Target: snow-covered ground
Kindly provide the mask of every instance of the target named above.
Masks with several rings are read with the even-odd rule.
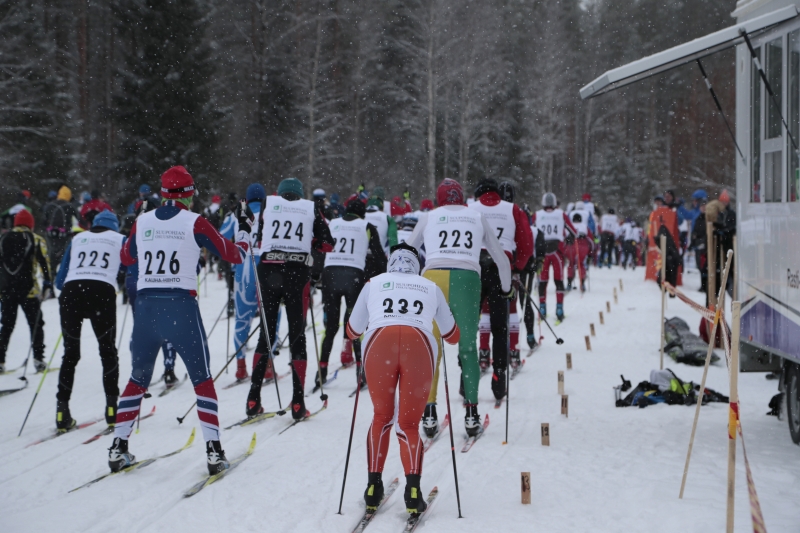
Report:
[[[632,272],[615,268],[591,272],[591,292],[566,296],[567,320],[555,329],[566,341],[559,347],[542,324],[545,341],[510,386],[509,444],[504,445],[505,409],[495,410],[487,376],[481,383],[480,412],[492,418],[487,433],[468,454],[456,453],[463,518],[458,520],[450,450],[446,435],[427,453],[421,485],[425,493],[437,484],[441,494],[418,530],[434,532],[540,531],[557,532],[720,531],[724,529],[727,444],[727,404],[703,406],[684,500],[677,499],[694,408],[660,405],[644,408],[615,409],[613,389],[622,373],[635,385],[658,366],[660,297],[656,284],[643,282],[643,268]],[[244,452],[254,430],[259,437],[255,453],[230,475],[186,501],[181,494],[205,475],[205,458],[201,435],[189,450],[140,470],[110,478],[69,495],[67,491],[106,472],[110,436],[83,446],[82,442],[100,428],[96,425],[29,448],[25,445],[54,431],[57,373],[47,376],[22,437],[16,436],[39,381],[34,375],[27,390],[0,399],[0,528],[3,532],[140,531],[156,532],[291,531],[349,532],[361,516],[366,479],[365,440],[372,410],[368,393],[361,396],[342,516],[336,515],[354,400],[355,372],[349,368],[329,385],[330,407],[319,416],[278,436],[290,422],[289,416],[223,432],[223,443],[229,458]],[[740,376],[741,415],[751,464],[769,532],[798,531],[797,493],[800,488],[799,449],[791,442],[785,422],[764,415],[777,387],[760,373]],[[185,385],[163,398],[156,397],[163,385],[155,384],[142,412],[156,405],[158,414],[143,422],[129,445],[139,459],[179,449],[197,421],[194,411],[181,426],[177,422],[194,400],[192,387]],[[71,411],[79,423],[102,415],[104,405],[99,358],[90,325],[86,322]],[[394,440],[384,474],[385,483],[399,475],[402,486],[368,528],[372,532],[397,532],[403,529],[402,469]],[[209,331],[226,298],[225,285],[210,277],[199,298],[206,327]],[[243,417],[247,385],[219,391],[221,423],[226,426]],[[447,353],[457,449],[463,441],[463,409],[458,398],[456,348],[448,346]],[[736,531],[752,530],[740,447],[737,466]],[[27,353],[29,333],[21,315],[6,359],[10,366],[19,365]],[[53,299],[43,304],[48,358],[59,334],[57,302]],[[219,370],[225,362],[227,325],[223,320],[210,338],[213,370]],[[728,375],[722,361],[710,370],[708,386],[727,395]],[[700,319],[677,299],[668,302],[667,316],[681,316],[695,328]],[[129,315],[120,356],[122,388],[131,370],[127,341],[132,327]],[[556,373],[564,369],[570,418],[561,416]],[[703,370],[666,361],[681,379],[699,382]],[[520,474],[531,471],[532,505],[520,504]],[[265,409],[278,408],[273,387],[262,389]],[[698,275],[689,275],[686,292],[700,300]],[[0,377],[0,390],[18,386],[19,373]],[[541,446],[540,423],[550,423],[551,447]],[[284,403],[292,396],[290,379],[279,381]],[[597,330],[589,353],[583,343],[592,322]],[[625,282],[616,306],[611,295],[620,278]],[[284,372],[289,356],[285,349],[277,360],[277,368]],[[445,416],[444,387],[440,384],[439,418]],[[600,326],[597,312],[604,311],[607,300],[613,308]],[[307,398],[308,408],[314,411],[321,403],[316,396]],[[218,379],[221,387],[233,381],[232,371]],[[565,354],[571,351],[574,368],[566,371]],[[313,338],[308,333],[309,359],[313,359]],[[310,361],[308,390],[317,364]],[[341,339],[336,341],[332,361],[337,361]],[[118,307],[118,327],[122,320],[123,306]],[[61,347],[52,366],[59,366]],[[550,308],[555,304],[551,283]]]

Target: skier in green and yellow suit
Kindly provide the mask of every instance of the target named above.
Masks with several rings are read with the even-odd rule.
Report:
[[[422,274],[440,287],[448,302],[462,334],[459,343],[459,352],[466,403],[465,427],[468,435],[475,436],[481,432],[482,428],[477,408],[480,373],[477,346],[477,337],[480,312],[481,288],[481,275],[480,255],[482,247],[487,250],[497,266],[501,282],[501,289],[508,298],[513,297],[510,263],[491,227],[480,212],[466,206],[462,187],[456,180],[446,179],[437,188],[437,209],[421,215],[413,233],[406,243],[418,249],[425,245],[426,264]],[[441,345],[439,341],[437,362],[431,390],[423,418],[423,429],[430,438],[440,430],[435,407],[441,357]],[[440,333],[435,329],[434,333],[438,341]]]

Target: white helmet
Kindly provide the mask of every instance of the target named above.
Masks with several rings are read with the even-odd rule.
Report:
[[[578,210],[584,210],[585,208],[585,204],[583,201],[579,201],[575,203],[575,209]]]
[[[567,204],[566,212],[570,212],[574,209],[575,205],[575,204],[571,202]]]
[[[557,198],[555,194],[551,192],[548,192],[543,195],[542,200],[542,206],[546,208],[557,208]]]

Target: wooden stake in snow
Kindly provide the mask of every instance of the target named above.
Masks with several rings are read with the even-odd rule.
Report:
[[[564,372],[562,371],[558,371],[558,394],[563,396],[564,392]]]
[[[572,369],[572,355],[571,353],[567,353],[566,356],[566,361],[567,369],[570,370]]]
[[[666,236],[662,235],[660,239],[661,261],[661,317],[660,340],[660,369],[663,370],[664,366],[664,355],[665,317],[666,289],[665,291],[666,259]]]
[[[521,504],[531,504],[531,493],[530,476],[530,472],[521,472]]]
[[[550,436],[549,423],[541,423],[541,437],[543,446],[550,446]]]
[[[591,351],[591,347],[590,338],[589,336],[585,336],[585,342],[587,351]]]
[[[601,325],[604,325],[604,316],[602,311],[600,311],[599,314],[599,321]]]
[[[606,304],[607,313],[611,313],[611,309],[610,302],[607,301]]]
[[[623,281],[620,277],[619,282],[620,293],[624,291],[623,285]]]
[[[726,532],[733,533],[734,527],[734,500],[735,478],[736,444],[736,438],[739,415],[738,391],[739,352],[740,330],[740,302],[733,301],[732,306],[731,359],[729,371],[730,379],[729,423],[727,493],[727,509]],[[724,282],[720,287],[725,287]]]
[[[596,336],[595,328],[593,323],[590,323],[590,333],[592,337]]]
[[[561,400],[561,414],[566,416],[568,419],[568,395],[562,395]]]
[[[695,415],[690,438],[680,490],[679,499],[683,497],[693,445],[697,427],[702,401],[698,401],[696,405]],[[705,390],[706,379],[714,347],[714,341],[719,323],[720,314],[716,315],[714,320],[710,327],[710,335],[709,339],[712,339],[708,346],[703,375],[701,379],[700,390]],[[726,287],[730,267],[732,263],[732,252],[729,252],[722,278],[722,287]],[[718,308],[723,310],[725,293],[724,289],[720,289],[719,300],[722,305]]]
[[[614,303],[617,304],[618,304],[618,299],[617,290],[615,286],[613,289],[613,295]]]

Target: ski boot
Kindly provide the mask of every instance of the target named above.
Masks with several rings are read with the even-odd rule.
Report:
[[[36,373],[40,373],[44,372],[47,367],[47,365],[44,360],[43,358],[39,359],[38,358],[34,358],[33,364]]]
[[[465,424],[465,428],[468,436],[473,437],[479,435],[482,431],[480,416],[477,409],[477,404],[466,404]]]
[[[366,509],[368,513],[372,513],[376,512],[384,495],[384,488],[382,480],[382,473],[378,472],[370,472],[368,475],[368,485],[364,494],[364,498],[366,505]]]
[[[247,400],[246,415],[248,417],[252,417],[264,412],[260,399],[260,388],[253,384],[251,386],[248,396]]]
[[[178,380],[177,376],[175,375],[174,368],[169,369],[165,369],[163,379],[167,389],[174,387],[177,384]]]
[[[348,367],[354,363],[354,359],[352,351],[352,341],[349,339],[345,339],[340,356],[341,363],[343,367]]]
[[[566,291],[570,291],[573,290],[573,282],[574,278],[568,278],[568,282],[566,287]]]
[[[510,358],[510,365],[512,369],[516,369],[520,367],[521,361],[520,354],[520,350],[510,350],[509,354]]]
[[[116,422],[117,404],[117,397],[108,397],[107,395],[106,400],[107,406],[106,408],[105,419],[108,426],[113,428]]]
[[[57,402],[57,410],[56,427],[58,433],[64,433],[72,429],[76,426],[76,421],[71,417],[68,402],[59,400]]]
[[[327,383],[327,377],[328,363],[324,362],[320,362],[320,367],[315,377],[315,388],[319,388],[323,384]]]
[[[404,496],[407,512],[413,515],[423,513],[427,508],[427,503],[421,492],[420,485],[420,474],[410,474],[406,476],[406,484]]]
[[[235,375],[235,379],[238,381],[243,381],[247,379],[249,375],[246,369],[246,358],[237,358],[237,369]]]
[[[112,445],[109,449],[109,458],[108,462],[111,472],[118,472],[124,468],[131,465],[136,461],[135,456],[128,452],[128,440],[124,440],[115,436]]]
[[[479,351],[479,363],[481,371],[482,372],[486,371],[489,367],[491,363],[490,358],[490,350],[486,349],[487,350],[481,349]]]
[[[562,302],[557,304],[556,314],[557,320],[562,321],[564,320],[565,316],[563,310],[563,306]]]
[[[222,449],[220,441],[216,440],[206,442],[207,464],[209,475],[214,475],[229,468],[230,464],[226,458],[224,450]]]
[[[295,393],[292,399],[291,408],[291,412],[293,420],[300,420],[306,417],[310,414],[306,409],[304,401],[304,396],[302,392],[299,394]]]
[[[5,363],[0,363],[0,374],[4,374],[6,371],[6,367]]]
[[[539,312],[542,318],[546,318],[547,314],[547,312],[546,303],[542,302],[544,303],[540,303],[539,308]]]
[[[504,368],[495,368],[493,375],[492,374],[491,388],[496,400],[501,400],[505,397],[506,393],[506,372]]]
[[[534,334],[527,334],[526,338],[528,345],[531,350],[535,349],[537,345],[536,339]]]
[[[439,431],[439,424],[436,409],[436,404],[430,403],[426,405],[422,420],[422,425],[425,435],[429,438],[434,438]]]

